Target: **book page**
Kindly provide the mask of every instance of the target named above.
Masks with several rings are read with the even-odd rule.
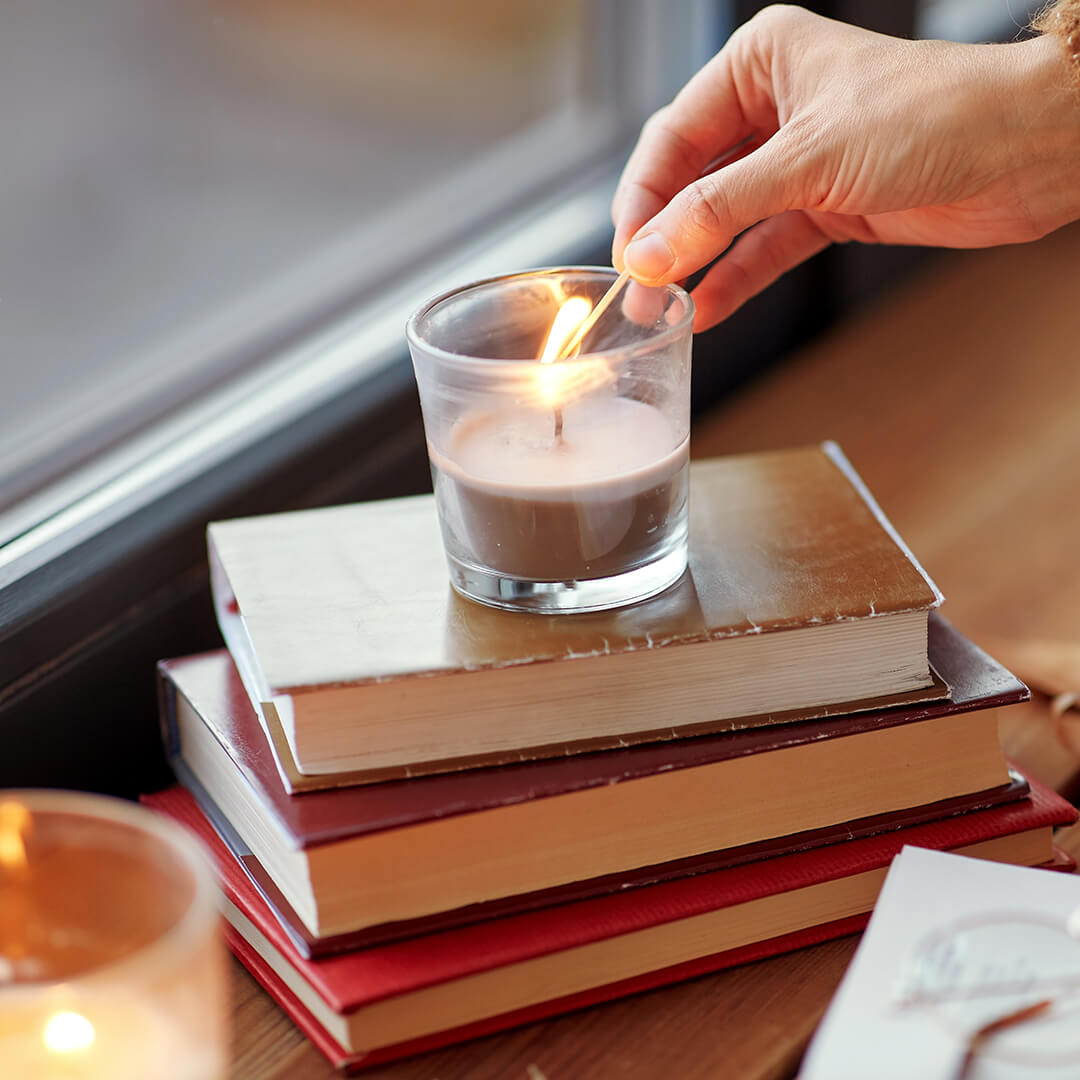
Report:
[[[807,1052],[799,1080],[885,1080],[917,1077],[921,1080],[1012,1080],[1019,1077],[1080,1078],[1080,877],[994,863],[906,846],[893,862],[863,940]],[[988,1024],[1028,1012],[1032,1014],[983,1037],[967,1073],[960,1070],[973,1035]]]

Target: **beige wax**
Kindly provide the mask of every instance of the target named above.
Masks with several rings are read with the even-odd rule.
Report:
[[[552,412],[536,407],[468,414],[455,425],[443,454],[429,446],[448,544],[460,556],[508,576],[537,581],[571,581],[620,573],[651,561],[664,542],[667,522],[685,506],[688,439],[679,439],[664,413],[649,404],[627,398],[593,397],[564,405],[562,438],[555,438]]]

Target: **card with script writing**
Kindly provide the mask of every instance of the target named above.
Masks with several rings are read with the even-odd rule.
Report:
[[[799,1080],[908,1080],[1017,1080],[1031,1076],[1072,1077],[1080,1075],[1080,879],[907,846],[893,862],[858,951],[808,1051]]]

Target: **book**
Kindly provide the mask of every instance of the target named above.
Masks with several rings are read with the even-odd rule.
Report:
[[[993,708],[1026,699],[1027,688],[936,614],[930,625],[930,656],[952,696],[891,709],[469,771],[290,796],[278,778],[271,748],[226,652],[161,663],[162,714],[168,749],[179,773],[255,862],[312,941],[368,932],[369,938],[413,932],[454,911],[453,921],[490,916],[492,902],[528,906],[551,901],[553,888],[597,893],[713,866],[762,851],[752,845],[806,846],[981,806],[1008,797],[1010,778],[999,744]]]
[[[293,943],[298,953],[306,958],[318,958],[481,921],[614,892],[622,892],[675,878],[734,866],[946,818],[1020,800],[1030,793],[1028,782],[1013,770],[1010,783],[994,789],[830,827],[816,829],[676,860],[658,866],[632,867],[625,871],[472,904],[411,919],[392,921],[330,936],[316,937],[304,924],[273,879],[193,775],[180,762],[176,768],[180,782],[190,792]]]
[[[218,522],[207,528],[214,602],[223,635],[252,700],[283,737],[296,769],[303,774],[350,774],[350,782],[391,778],[861,710],[942,696],[947,690],[932,677],[927,658],[927,617],[942,595],[896,533],[838,447],[826,445],[722,458],[690,465],[690,569],[675,587],[642,604],[595,614],[545,616],[494,610],[459,598],[449,585],[432,495]]]
[[[997,865],[907,846],[893,860],[869,926],[809,1048],[800,1073],[802,1080],[853,1080],[871,1076],[885,1080],[913,1077],[948,1080],[964,1075],[996,1078],[1075,1075],[1080,1053],[1080,1030],[1076,1025],[1075,996],[1080,983],[1080,945],[1075,932],[1080,903],[1080,880],[1073,876],[1043,875],[1015,866]],[[1002,1025],[989,1037],[978,1034],[991,1024],[1040,1002],[1051,1003],[1024,1023]]]
[[[1061,865],[1053,850],[1052,829],[1075,820],[1076,810],[1033,780],[1031,798],[941,821],[550,908],[318,960],[303,959],[188,792],[178,786],[143,800],[193,830],[212,852],[220,867],[231,946],[255,976],[339,1064],[370,1064],[858,930],[872,906],[891,859],[906,844],[959,851],[982,858],[1028,865]]]

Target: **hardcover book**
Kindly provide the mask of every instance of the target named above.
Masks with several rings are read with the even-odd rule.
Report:
[[[1022,865],[1055,865],[1052,827],[1074,822],[1077,812],[1061,798],[1032,781],[1032,798],[940,821],[662,883],[627,892],[567,904],[314,961],[301,956],[188,792],[176,787],[143,800],[194,830],[219,862],[233,950],[278,1001],[339,1065],[371,1064],[851,932],[863,926],[893,857],[906,843]]]
[[[895,532],[838,447],[827,445],[703,461],[691,465],[690,567],[678,585],[650,601],[609,612],[569,617],[508,613],[462,600],[450,589],[431,495],[213,523],[207,535],[215,603],[223,634],[253,702],[280,735],[297,772],[370,781],[835,714],[940,697],[946,689],[933,678],[927,659],[927,616],[942,596]]]
[[[162,713],[169,751],[180,774],[230,835],[251,870],[310,947],[338,948],[563,899],[608,891],[769,854],[957,813],[1015,796],[997,738],[996,716],[990,708],[1024,700],[1027,688],[935,614],[929,627],[930,657],[952,697],[884,710],[414,779],[290,796],[278,775],[272,750],[226,652],[161,663]]]

